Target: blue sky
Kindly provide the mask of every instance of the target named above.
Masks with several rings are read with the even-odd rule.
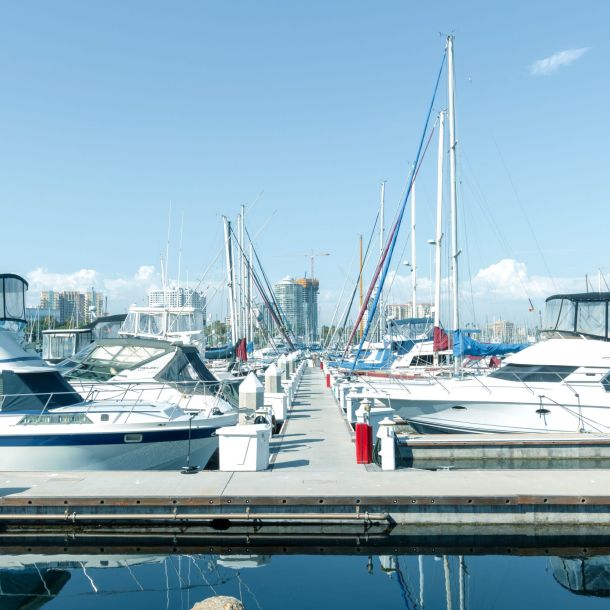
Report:
[[[397,208],[413,157],[445,43],[441,33],[455,33],[462,298],[465,321],[501,317],[531,322],[527,298],[542,308],[545,296],[563,290],[585,290],[585,275],[597,289],[599,269],[610,284],[610,251],[606,234],[610,127],[607,116],[610,5],[605,2],[367,2],[361,1],[148,2],[22,2],[0,4],[0,201],[4,211],[0,249],[4,270],[28,276],[33,300],[43,288],[96,288],[107,292],[113,312],[144,300],[147,288],[159,283],[160,258],[165,251],[170,201],[172,208],[170,274],[175,280],[183,216],[181,280],[199,281],[209,292],[213,312],[227,313],[222,264],[222,214],[234,217],[241,204],[253,203],[247,223],[271,281],[307,272],[309,249],[332,253],[317,261],[316,274],[321,280],[323,319],[330,319],[346,276],[353,276],[359,233],[368,237],[378,206],[380,179],[386,179],[387,216]],[[417,248],[421,299],[430,288],[430,248],[425,242],[434,236],[435,142],[418,180]],[[410,277],[401,261],[411,258],[408,223],[401,229],[390,301],[403,302],[410,298]],[[436,110],[446,106],[444,86]]]

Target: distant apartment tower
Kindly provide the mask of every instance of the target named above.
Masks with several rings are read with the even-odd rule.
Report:
[[[305,339],[308,344],[314,344],[318,339],[318,304],[319,282],[317,279],[305,278],[296,279],[296,283],[302,287],[303,291],[303,312],[304,334]]]
[[[63,325],[68,324],[75,328],[87,324],[97,317],[103,315],[104,309],[104,297],[102,293],[93,290],[85,293],[77,291],[50,291],[41,291],[39,308],[43,316],[47,312],[57,312],[58,323]]]
[[[410,318],[417,318],[432,317],[432,305],[428,303],[417,303],[416,305],[415,312],[413,312],[413,303],[408,303],[404,304],[391,304],[386,306],[386,319],[402,320]]]
[[[148,303],[149,307],[192,307],[203,312],[205,320],[206,306],[206,298],[203,292],[195,290],[191,288],[167,288],[169,289],[153,290],[149,291],[148,296]]]
[[[515,325],[512,321],[497,320],[488,325],[488,334],[490,338],[490,341],[494,342],[513,343],[515,340]]]
[[[298,283],[292,277],[288,276],[275,284],[274,289],[275,294],[285,325],[291,330],[295,337],[300,338],[304,336],[305,325],[304,324],[304,298],[302,285]]]

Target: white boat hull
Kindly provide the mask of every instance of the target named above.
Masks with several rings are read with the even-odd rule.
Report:
[[[6,471],[118,470],[179,469],[187,464],[188,439],[154,442],[108,442],[78,444],[78,439],[53,439],[54,444],[48,445],[33,444],[0,446],[0,469]],[[217,436],[208,436],[203,438],[191,439],[190,456],[190,464],[204,468],[218,446]]]

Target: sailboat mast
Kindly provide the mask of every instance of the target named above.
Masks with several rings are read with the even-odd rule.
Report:
[[[249,341],[254,341],[254,320],[253,297],[253,280],[252,276],[253,272],[253,250],[252,243],[250,243],[249,248],[248,282],[248,310],[249,332]]]
[[[231,328],[232,342],[234,346],[238,340],[235,292],[232,253],[231,230],[231,224],[227,217],[223,216],[225,237],[225,245],[227,272],[227,282],[230,292],[230,306]]]
[[[385,187],[386,181],[382,179],[381,183],[380,206],[380,257],[384,256],[383,255],[385,244],[385,223],[384,219],[385,197]],[[383,342],[384,338],[385,324],[385,316],[383,300],[383,295],[381,295],[379,306],[379,341]]]
[[[359,240],[359,244],[360,264],[359,268],[360,268],[359,288],[360,306],[360,310],[362,309],[363,301],[363,237],[361,233]],[[362,337],[363,329],[363,322],[361,319],[360,326],[360,338]]]
[[[240,293],[241,305],[241,311],[240,313],[242,337],[247,337],[248,332],[247,307],[247,288],[248,284],[247,277],[247,268],[245,244],[245,205],[241,205],[241,212],[240,237],[240,266],[241,274],[240,279],[241,289]]]
[[[435,243],[435,279],[434,310],[434,329],[440,328],[440,302],[441,278],[442,232],[442,211],[443,189],[443,171],[444,149],[444,122],[445,114],[442,110],[439,114],[438,150],[437,165],[437,209]],[[438,353],[435,349],[434,354],[434,365],[438,367]]]
[[[455,84],[454,72],[453,43],[453,36],[449,35],[447,39],[448,61],[448,84],[449,128],[450,193],[451,215],[452,247],[452,295],[453,317],[452,315],[453,330],[457,331],[459,327],[458,286],[458,257],[460,253],[458,248],[457,215],[456,172],[456,149],[457,143],[455,137],[455,94],[454,90]],[[458,368],[458,363],[454,361],[454,370]]]
[[[412,285],[412,317],[417,317],[416,309],[417,305],[416,293],[417,287],[417,275],[416,252],[416,200],[415,181],[413,181],[411,193],[411,259]]]

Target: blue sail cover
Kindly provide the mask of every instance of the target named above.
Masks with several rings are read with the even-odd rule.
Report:
[[[459,330],[453,332],[453,353],[455,357],[470,356],[499,356],[517,352],[530,345],[527,343],[517,343],[513,344],[505,343],[481,343],[473,339],[463,331]]]
[[[220,359],[225,359],[233,357],[235,353],[235,349],[234,346],[229,344],[225,346],[212,348],[206,348],[204,353],[205,355],[205,359],[211,360]]]

